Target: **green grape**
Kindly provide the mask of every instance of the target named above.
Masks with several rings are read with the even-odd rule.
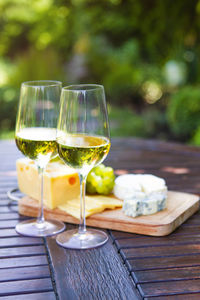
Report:
[[[100,175],[100,176],[104,174],[105,166],[102,164],[100,164],[100,165],[94,168],[95,169],[95,173],[96,175]]]
[[[113,169],[110,167],[105,167],[104,171],[104,175],[110,177],[114,176],[113,175]]]
[[[98,186],[100,181],[101,181],[101,176],[99,176],[94,173],[93,173],[91,182],[95,188],[96,187]]]
[[[113,169],[110,167],[106,167],[102,164],[101,164],[98,166],[93,168],[88,175],[87,179],[86,190],[88,194],[96,194],[94,193],[102,194],[106,195],[111,193],[114,186],[115,181],[115,177]]]
[[[104,193],[105,189],[103,182],[102,180],[101,182],[99,182],[98,186],[96,188],[97,193],[102,194]]]
[[[95,194],[96,193],[96,189],[92,184],[91,182],[87,182],[87,192],[90,194]]]
[[[111,178],[107,176],[105,178],[104,176],[103,183],[105,186],[109,186],[111,184],[112,185],[113,184],[113,180],[111,180]]]

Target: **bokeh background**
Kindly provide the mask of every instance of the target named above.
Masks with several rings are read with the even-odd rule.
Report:
[[[15,125],[15,119],[21,82],[40,79],[61,80],[64,86],[75,83],[98,83],[104,85],[107,97],[112,136],[129,136],[162,139],[200,145],[200,66],[199,62],[200,48],[200,0],[163,0],[70,0],[0,0],[0,138],[12,138]]]

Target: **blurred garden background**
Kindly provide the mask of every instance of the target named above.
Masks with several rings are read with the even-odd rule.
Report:
[[[44,79],[61,80],[64,86],[74,83],[98,83],[104,85],[107,97],[112,137],[119,136],[127,136],[162,139],[200,145],[200,65],[199,61],[200,51],[200,0],[179,0],[175,1],[167,0],[70,0],[0,0],[0,138],[12,138],[15,122],[20,86],[23,81]]]

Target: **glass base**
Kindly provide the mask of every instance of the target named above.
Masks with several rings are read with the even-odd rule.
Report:
[[[69,230],[57,236],[56,241],[59,245],[65,248],[72,249],[77,249],[81,250],[82,249],[88,249],[95,248],[101,246],[107,242],[108,238],[107,234],[102,231],[93,229],[89,229],[84,233],[79,233],[77,228],[72,230]]]
[[[31,219],[33,220],[29,220],[18,223],[15,228],[16,232],[22,235],[32,237],[43,237],[52,236],[57,234],[65,230],[65,224],[59,221],[53,220],[45,220],[44,225],[43,223],[41,224],[37,223],[37,219]]]

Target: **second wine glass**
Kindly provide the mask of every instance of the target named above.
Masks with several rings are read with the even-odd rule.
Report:
[[[57,234],[65,229],[64,223],[54,220],[45,220],[43,208],[43,177],[44,171],[50,159],[57,154],[56,135],[56,131],[60,94],[62,85],[61,82],[55,81],[41,81],[33,81],[22,83],[21,87],[19,104],[16,125],[15,138],[18,149],[27,157],[35,161],[41,180],[40,189],[41,203],[37,220],[30,220],[21,222],[16,225],[16,231],[21,234],[26,236],[41,237],[49,236]]]
[[[62,89],[61,98],[60,114],[58,124],[57,136],[58,152],[60,156],[68,166],[75,168],[79,174],[80,184],[80,221],[79,228],[77,229],[67,231],[58,235],[56,240],[58,244],[66,248],[77,249],[88,249],[103,245],[107,240],[108,238],[105,232],[94,229],[90,229],[86,230],[85,211],[85,195],[86,179],[89,172],[93,167],[101,163],[106,157],[110,148],[110,141],[109,128],[105,96],[103,86],[91,84],[92,85],[75,85],[66,87]]]

